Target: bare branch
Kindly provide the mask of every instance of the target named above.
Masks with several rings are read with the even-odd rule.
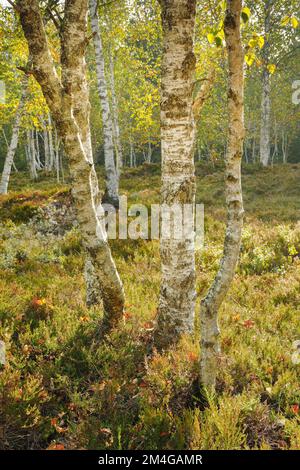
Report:
[[[194,100],[193,105],[193,110],[195,122],[199,121],[198,120],[203,107],[210,94],[215,78],[215,69],[212,67],[208,74],[208,76],[203,79],[203,83],[197,95]]]

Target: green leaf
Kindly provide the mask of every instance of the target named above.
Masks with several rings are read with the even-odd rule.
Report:
[[[215,42],[217,46],[217,47],[221,47],[222,45],[222,39],[219,35],[215,37]]]

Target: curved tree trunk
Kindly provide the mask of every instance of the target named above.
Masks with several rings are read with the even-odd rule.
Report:
[[[196,8],[196,0],[160,0],[162,12],[163,44],[161,99],[161,131],[162,153],[162,203],[167,206],[189,204],[194,204],[195,193],[194,151],[195,129],[193,115],[193,85],[196,59],[193,51]],[[155,344],[157,348],[162,349],[177,341],[183,333],[192,333],[194,329],[194,319],[196,292],[195,287],[195,256],[194,231],[187,236],[179,240],[172,236],[168,239],[161,236],[161,265],[162,273],[157,325],[155,333]]]
[[[89,127],[89,112],[90,106],[85,72],[85,49],[87,44],[86,31],[87,22],[88,0],[65,0],[65,8],[64,27],[61,34],[62,40],[62,53],[61,57],[62,75],[62,84],[57,74],[48,46],[38,0],[18,0],[17,4],[23,29],[33,61],[33,73],[41,87],[66,154],[68,158],[72,188],[78,220],[82,235],[83,245],[92,264],[97,285],[100,286],[104,309],[103,332],[114,326],[123,314],[124,304],[124,296],[123,287],[110,252],[104,225],[104,215],[100,205],[98,183],[93,161]]]
[[[101,104],[103,126],[104,148],[104,152],[106,175],[106,181],[107,189],[105,198],[105,202],[111,203],[117,207],[119,203],[119,188],[118,173],[114,159],[113,130],[113,125],[108,94],[108,89],[105,74],[105,66],[102,43],[99,25],[98,9],[98,4],[97,0],[89,0],[90,9],[91,27],[92,28],[96,62],[96,71],[98,86],[98,91]]]
[[[242,4],[242,0],[227,0],[227,8],[224,26],[226,43],[228,54],[229,78],[228,97],[229,119],[229,133],[226,157],[226,191],[227,215],[227,223],[223,257],[221,261],[219,270],[213,283],[201,304],[201,362],[200,366],[201,382],[205,387],[214,389],[218,367],[219,343],[218,311],[227,293],[233,278],[239,255],[244,213],[243,207],[241,181],[241,163],[245,130],[244,129],[244,82],[243,71],[244,57],[240,33],[240,20]]]
[[[0,186],[0,194],[7,194],[10,176],[14,158],[16,150],[18,145],[20,125],[26,99],[28,83],[28,78],[23,79],[21,96],[18,107],[16,112],[15,119],[12,130],[12,134],[5,161],[1,179]]]

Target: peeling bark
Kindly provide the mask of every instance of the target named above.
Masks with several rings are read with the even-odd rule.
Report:
[[[226,186],[227,224],[223,255],[217,275],[206,296],[201,303],[200,319],[201,323],[201,357],[200,372],[201,382],[205,387],[213,389],[215,387],[217,371],[219,366],[219,356],[220,348],[218,340],[219,335],[218,318],[218,311],[228,291],[233,279],[239,256],[244,212],[243,207],[241,181],[241,163],[245,130],[244,125],[244,79],[243,72],[244,56],[240,32],[240,20],[242,4],[242,0],[227,0],[226,18],[224,23],[226,44],[228,53],[229,81],[228,92],[229,124],[229,132],[226,156]]]
[[[40,85],[68,159],[73,195],[75,203],[77,219],[82,233],[83,245],[94,267],[95,277],[100,287],[104,308],[103,332],[114,326],[123,314],[124,304],[124,296],[123,287],[110,252],[105,231],[103,211],[99,205],[99,188],[93,160],[89,126],[89,112],[90,106],[85,71],[85,50],[87,43],[86,31],[87,23],[88,0],[65,0],[65,8],[64,27],[62,33],[62,54],[61,58],[62,74],[62,81],[58,76],[48,46],[38,0],[18,0],[17,4],[22,26],[29,48],[33,63],[33,74]]]
[[[5,161],[1,179],[0,188],[0,194],[7,194],[8,190],[9,181],[14,158],[15,154],[18,144],[20,125],[26,99],[28,82],[28,78],[26,76],[22,84],[22,89],[21,96],[18,107],[16,113],[14,122],[12,130],[12,134],[10,143],[8,147],[7,155]]]
[[[194,76],[196,59],[193,51],[196,8],[196,0],[161,0],[163,36],[163,45],[161,99],[161,131],[162,153],[162,203],[167,205],[178,204],[194,204],[195,196],[194,145],[195,137],[195,129],[193,115],[193,92]],[[157,323],[157,327],[155,331],[155,344],[158,349],[163,349],[176,342],[182,334],[194,332],[194,319],[196,294],[195,285],[195,259],[194,232],[189,238],[181,240],[161,238],[161,264],[162,274]]]

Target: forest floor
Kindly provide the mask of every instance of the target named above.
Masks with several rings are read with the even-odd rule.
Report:
[[[243,180],[246,215],[240,263],[234,282],[220,313],[222,355],[218,381],[218,395],[202,400],[198,385],[199,333],[193,338],[182,338],[180,344],[163,355],[155,354],[150,358],[146,355],[152,335],[158,298],[160,277],[159,245],[157,241],[114,241],[111,246],[124,282],[127,299],[125,320],[101,345],[96,338],[101,310],[86,308],[83,272],[83,256],[79,236],[75,228],[63,233],[48,233],[45,220],[36,221],[41,210],[52,202],[58,207],[69,199],[68,184],[58,185],[48,176],[33,184],[20,174],[13,176],[10,195],[0,197],[0,338],[6,345],[6,365],[0,367],[0,448],[61,449],[300,449],[300,371],[294,342],[300,338],[300,164],[264,169],[249,165],[244,169]],[[225,215],[223,189],[223,171],[219,165],[198,164],[197,169],[197,202],[205,203],[205,248],[197,254],[197,282],[198,300],[203,296],[216,271],[222,251]],[[129,201],[149,204],[159,201],[160,174],[158,166],[148,165],[127,171],[121,181],[121,193],[128,195]]]

